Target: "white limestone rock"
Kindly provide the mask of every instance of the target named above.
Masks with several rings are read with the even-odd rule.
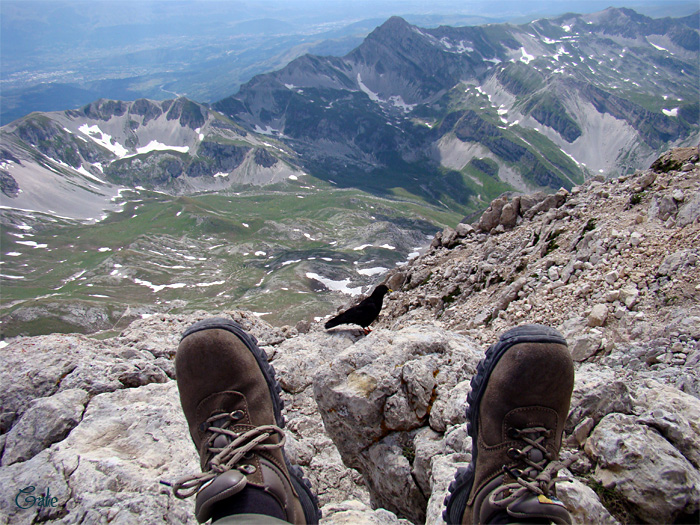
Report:
[[[6,466],[14,463],[28,460],[52,444],[63,440],[68,433],[80,422],[89,396],[84,390],[76,389],[69,389],[57,393],[52,396],[33,400],[28,408],[21,418],[8,433],[2,457],[2,465]]]
[[[602,525],[618,525],[618,522],[604,506],[595,492],[588,486],[577,479],[569,472],[564,471],[559,474],[568,477],[570,481],[557,483],[556,488],[556,494],[558,499],[562,501],[571,514],[574,522],[578,524],[594,523]]]
[[[684,456],[655,430],[638,422],[635,416],[614,413],[607,416],[598,424],[586,443],[585,450],[597,463],[593,478],[607,488],[614,489],[633,505],[636,513],[642,519],[649,522],[666,523],[673,522],[680,513],[693,514],[700,506],[700,474]]]

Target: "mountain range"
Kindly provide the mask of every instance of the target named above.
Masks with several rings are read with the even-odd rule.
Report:
[[[260,230],[270,232],[265,220],[287,221],[285,238],[310,210],[296,207],[295,217],[280,207],[292,196],[316,195],[313,220],[319,220],[321,202],[354,191],[387,207],[390,229],[403,228],[400,238],[355,238],[357,246],[404,246],[400,256],[388,248],[365,261],[386,268],[413,253],[418,239],[487,206],[493,198],[505,192],[566,189],[594,176],[612,177],[646,167],[668,147],[697,145],[700,131],[699,76],[700,14],[679,18],[651,19],[628,9],[611,9],[588,15],[570,14],[520,25],[500,24],[422,29],[394,16],[368,35],[359,47],[342,57],[304,55],[276,72],[255,76],[234,95],[209,105],[182,98],[166,101],[142,99],[129,102],[101,99],[78,109],[29,115],[0,128],[0,195],[4,222],[17,228],[38,226],[35,235],[58,222],[88,221],[92,228],[105,224],[106,211],[125,228],[142,199],[158,218],[172,213],[172,227],[183,212],[206,233],[222,234],[220,220],[252,225],[249,216],[236,216],[236,199],[222,196],[263,195],[275,217],[261,217]],[[359,221],[323,218],[323,229],[334,234],[378,220],[373,214]],[[3,256],[3,275],[26,275],[26,260]],[[279,263],[298,260],[285,255],[302,247],[285,245],[276,254]],[[17,241],[5,227],[2,244],[13,247]],[[132,250],[140,235],[136,228],[133,239],[121,241]],[[187,230],[172,229],[174,240],[188,235]],[[86,269],[82,260],[64,278]],[[227,222],[227,244],[237,242]],[[304,247],[305,256],[313,258],[316,245]],[[143,272],[144,262],[134,263],[135,271]],[[243,205],[249,214],[263,211]],[[346,243],[346,255],[357,247]],[[50,244],[38,238],[28,242]],[[356,235],[371,235],[372,228]]]
[[[301,57],[276,73],[256,77],[233,96],[212,106],[249,127],[285,137],[304,156],[306,168],[319,177],[346,178],[349,170],[362,182],[362,172],[375,176],[422,166],[421,189],[431,195],[430,173],[438,173],[444,185],[446,171],[464,178],[463,193],[478,193],[485,175],[507,183],[521,191],[540,186],[558,189],[591,174],[615,175],[626,169],[643,167],[668,145],[698,137],[698,17],[654,20],[625,9],[610,9],[594,15],[568,15],[552,20],[540,20],[523,26],[497,25],[457,28],[419,29],[396,17],[389,20],[367,37],[363,44],[343,58]],[[389,187],[399,178],[395,174],[379,181]]]
[[[25,159],[31,164],[62,163],[69,171],[58,176],[76,176],[79,169],[110,184],[133,187],[134,183],[167,191],[189,192],[225,186],[216,174],[235,184],[269,184],[303,172],[344,187],[356,187],[386,194],[402,190],[434,203],[442,201],[455,210],[477,209],[504,190],[570,187],[585,177],[600,173],[608,176],[647,166],[663,149],[698,141],[698,83],[699,15],[673,19],[650,19],[627,9],[611,9],[591,15],[565,15],[520,26],[504,24],[454,28],[420,29],[395,16],[373,31],[357,49],[342,57],[300,56],[278,72],[260,75],[243,85],[238,93],[208,107],[186,99],[165,102],[139,100],[133,103],[101,100],[80,109],[48,114],[33,114],[3,128],[3,160],[15,165],[13,169],[3,169],[3,193],[12,196],[13,178],[21,190],[28,176],[15,175],[16,165],[11,158]],[[38,151],[48,159],[28,161],[27,154]]]

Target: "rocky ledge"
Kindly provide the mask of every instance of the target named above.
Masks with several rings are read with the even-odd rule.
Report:
[[[319,495],[326,523],[441,523],[442,500],[456,468],[469,464],[471,447],[464,415],[470,380],[485,349],[505,329],[524,322],[541,322],[558,328],[567,336],[576,364],[576,384],[566,428],[564,453],[581,455],[557,490],[578,523],[697,522],[700,499],[700,329],[698,249],[700,202],[697,149],[669,152],[670,161],[614,181],[591,181],[569,193],[496,200],[478,222],[440,233],[427,253],[385,277],[393,289],[374,332],[365,338],[359,330],[323,330],[319,323],[300,323],[295,327],[273,327],[248,312],[223,311],[256,337],[275,368],[284,393],[289,459],[302,467]],[[15,339],[1,349],[0,436],[0,523],[62,522],[195,523],[192,501],[175,500],[166,484],[199,468],[179,405],[172,362],[180,334],[187,326],[212,314],[200,312],[188,315],[160,315],[135,321],[117,337],[54,335]]]

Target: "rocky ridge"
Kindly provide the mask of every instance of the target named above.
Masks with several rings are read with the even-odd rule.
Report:
[[[576,523],[669,522],[696,519],[700,502],[700,347],[700,310],[697,306],[700,199],[697,148],[671,151],[650,169],[616,180],[591,182],[551,196],[498,198],[476,223],[442,231],[428,252],[385,277],[392,289],[374,332],[365,338],[357,329],[324,331],[319,323],[302,322],[293,327],[272,327],[254,315],[239,311],[224,312],[256,337],[275,368],[283,390],[290,460],[302,466],[319,494],[325,523],[441,523],[442,500],[456,468],[468,464],[471,450],[464,413],[471,378],[486,346],[512,324],[543,321],[566,334],[576,362],[576,384],[566,428],[564,455],[578,453],[580,458],[566,474],[573,481],[559,484],[558,495],[572,509]],[[172,361],[179,335],[189,324],[212,314],[201,312],[189,315],[159,315],[135,321],[117,337],[57,335],[15,339],[1,350],[1,482],[0,523],[111,521],[122,523],[194,522],[192,502],[175,500],[165,483],[196,470],[198,461],[179,408]],[[20,490],[32,486],[57,498],[56,507],[21,509]]]
[[[592,180],[569,191],[562,189],[553,195],[538,194],[496,198],[476,223],[449,228],[437,234],[429,251],[404,268],[395,269],[387,279],[398,292],[391,296],[379,326],[395,328],[426,320],[448,329],[457,330],[484,344],[515,323],[529,322],[544,323],[559,327],[570,340],[577,360],[614,355],[618,344],[665,343],[665,352],[647,360],[659,370],[672,362],[679,364],[691,352],[696,330],[700,270],[698,266],[698,217],[700,213],[700,167],[692,161],[697,159],[698,148],[681,148],[665,154],[650,169],[611,180]],[[697,385],[691,391],[697,396]]]

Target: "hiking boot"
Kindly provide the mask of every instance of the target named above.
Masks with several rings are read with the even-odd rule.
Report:
[[[488,349],[472,380],[467,409],[468,432],[472,439],[472,461],[468,468],[459,469],[445,499],[444,521],[451,524],[504,523],[517,522],[571,524],[571,516],[553,492],[557,471],[568,466],[571,461],[561,463],[559,458],[563,429],[568,413],[574,381],[573,362],[565,340],[556,330],[541,325],[524,325],[505,332],[497,343]]]
[[[175,360],[178,387],[182,406],[192,439],[200,455],[202,473],[180,479],[173,486],[175,497],[186,498],[196,494],[195,516],[200,523],[232,514],[265,514],[294,524],[317,523],[320,517],[317,500],[299,467],[292,467],[283,450],[284,441],[281,389],[263,351],[257,345],[257,341],[232,320],[215,318],[196,323],[183,334]]]

